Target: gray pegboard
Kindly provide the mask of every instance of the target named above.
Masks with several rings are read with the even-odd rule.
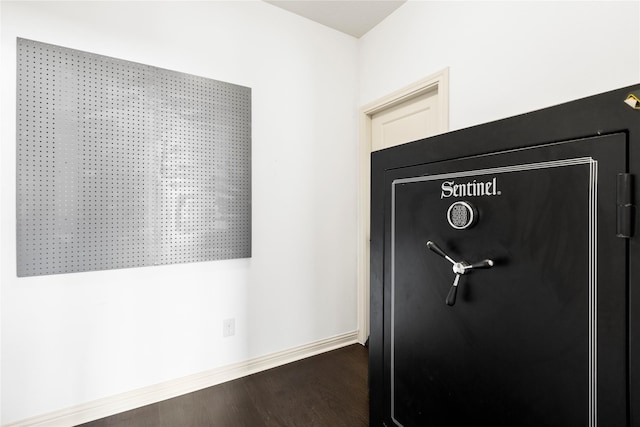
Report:
[[[17,214],[18,276],[27,276],[247,257],[251,257],[251,93],[250,88],[34,41],[18,39],[17,102]]]

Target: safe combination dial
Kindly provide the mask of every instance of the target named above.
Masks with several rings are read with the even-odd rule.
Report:
[[[429,240],[426,244],[429,249],[447,260],[453,264],[452,268],[455,275],[454,281],[445,301],[447,305],[452,306],[455,304],[458,284],[461,276],[468,273],[471,269],[486,269],[494,266],[494,261],[487,259],[474,263],[470,264],[464,261],[455,261],[449,256],[435,243]]]
[[[456,201],[448,208],[446,217],[450,226],[458,230],[463,230],[471,227],[478,221],[478,214],[476,208],[471,203],[464,201]]]

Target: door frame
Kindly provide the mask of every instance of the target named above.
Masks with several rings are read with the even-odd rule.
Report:
[[[437,134],[449,131],[449,67],[428,76],[369,103],[359,108],[359,142],[358,149],[359,171],[357,219],[357,305],[358,341],[363,345],[368,338],[370,330],[370,312],[369,308],[370,296],[369,288],[370,284],[370,178],[371,170],[370,159],[372,143],[372,117],[377,113],[434,90],[438,90],[438,109],[440,113]]]

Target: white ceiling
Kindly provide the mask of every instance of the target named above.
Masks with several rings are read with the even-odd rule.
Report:
[[[273,5],[355,37],[359,38],[383,20],[399,7],[407,0],[283,0],[263,0]]]

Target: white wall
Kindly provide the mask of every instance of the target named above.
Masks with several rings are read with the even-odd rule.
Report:
[[[8,423],[341,334],[356,330],[355,239],[356,203],[356,56],[357,40],[259,1],[236,2],[125,2],[1,2],[2,17],[0,166],[2,358],[1,424]],[[15,52],[16,36],[120,58],[251,87],[253,103],[253,255],[250,259],[24,278],[16,279],[15,204]],[[222,319],[236,317],[236,337],[222,339]]]
[[[450,129],[453,130],[530,111],[640,82],[640,1],[623,2],[539,1],[530,2],[518,1],[487,2],[409,1],[361,39],[359,47],[359,105],[363,105],[446,67],[450,67]]]

